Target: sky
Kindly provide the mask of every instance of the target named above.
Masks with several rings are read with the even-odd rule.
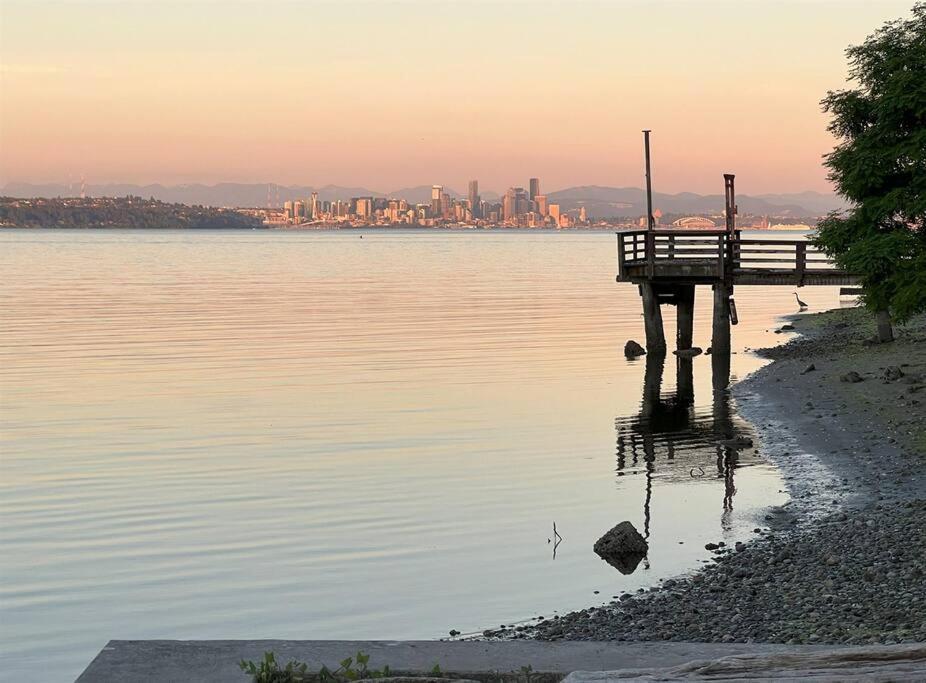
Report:
[[[862,41],[885,21],[908,15],[914,0],[690,0],[534,1],[442,0],[302,2],[288,1],[85,1],[0,0],[0,182],[63,182],[84,176],[88,183],[273,182],[283,184],[364,186],[379,192],[432,183],[464,190],[469,179],[478,178],[482,189],[500,191],[539,176],[546,192],[575,185],[642,186],[642,128],[653,129],[653,189],[664,192],[722,192],[722,172],[736,172],[738,189],[749,194],[830,189],[820,157],[834,145],[818,103],[828,90],[846,86],[845,47]]]

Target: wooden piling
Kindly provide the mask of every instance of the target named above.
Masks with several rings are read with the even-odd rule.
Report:
[[[679,350],[692,348],[693,340],[693,324],[695,293],[695,285],[681,285],[677,287],[676,297],[677,311],[677,325],[676,346]]]
[[[716,355],[720,354],[729,355],[731,350],[730,317],[730,307],[729,303],[730,293],[730,286],[723,282],[719,282],[713,285],[713,320],[712,353]]]
[[[643,302],[643,307],[646,343],[648,353],[666,353],[666,344],[660,306],[655,287],[650,281],[640,284],[640,289]]]
[[[884,310],[878,310],[876,314],[878,341],[882,343],[886,343],[894,341],[891,317],[888,311]]]
[[[715,399],[718,392],[726,389],[729,385],[730,378],[731,358],[730,354],[718,353],[712,353],[711,359],[712,371],[712,385],[715,392]]]

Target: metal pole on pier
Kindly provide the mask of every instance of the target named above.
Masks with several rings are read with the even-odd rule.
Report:
[[[714,293],[712,348],[714,356],[712,360],[715,370],[715,387],[719,385],[726,386],[728,373],[717,373],[717,365],[721,362],[721,358],[727,359],[731,351],[730,327],[731,323],[731,314],[736,308],[732,306],[734,253],[737,246],[735,242],[735,213],[734,174],[724,174],[725,196],[725,205],[726,241],[723,256],[723,278],[713,285]],[[717,374],[725,375],[718,379]]]
[[[735,230],[735,216],[737,212],[737,208],[735,203],[734,174],[723,174],[725,187],[725,217],[726,229],[731,238]]]
[[[647,207],[647,230],[651,231],[654,230],[655,222],[653,214],[652,193],[651,165],[650,158],[650,134],[651,130],[647,129],[643,131],[644,136],[645,158],[646,193]]]
[[[654,232],[655,224],[652,205],[652,192],[649,137],[651,130],[644,130],[645,160],[647,207],[647,231],[645,237],[645,253],[647,264],[647,272],[648,280],[640,284],[640,293],[643,300],[644,317],[647,352],[664,355],[666,350],[666,345],[657,289],[652,280],[655,270],[655,236]]]

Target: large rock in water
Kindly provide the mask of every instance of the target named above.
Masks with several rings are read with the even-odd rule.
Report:
[[[603,535],[594,545],[594,551],[604,560],[616,568],[624,574],[632,573],[648,551],[648,543],[629,521],[624,521],[614,527]]]
[[[640,344],[633,340],[630,340],[625,343],[624,352],[626,357],[631,358],[641,356],[646,354],[646,351]]]

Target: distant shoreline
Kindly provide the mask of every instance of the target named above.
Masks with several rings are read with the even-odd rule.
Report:
[[[583,226],[564,228],[536,228],[497,226],[487,227],[459,226],[441,226],[429,227],[409,225],[340,226],[319,227],[315,228],[285,227],[263,224],[240,227],[206,226],[186,227],[182,226],[166,227],[147,227],[100,225],[74,226],[68,227],[55,225],[47,226],[29,226],[0,224],[0,231],[65,231],[74,232],[96,230],[119,232],[148,232],[160,230],[171,231],[223,231],[240,232],[258,230],[276,233],[312,233],[316,232],[331,233],[343,231],[372,233],[381,232],[410,232],[433,233],[450,232],[483,233],[546,233],[550,234],[620,232],[639,230],[642,228],[623,226]],[[812,231],[805,228],[784,229],[778,228],[749,228],[740,228],[743,232],[804,233]]]

